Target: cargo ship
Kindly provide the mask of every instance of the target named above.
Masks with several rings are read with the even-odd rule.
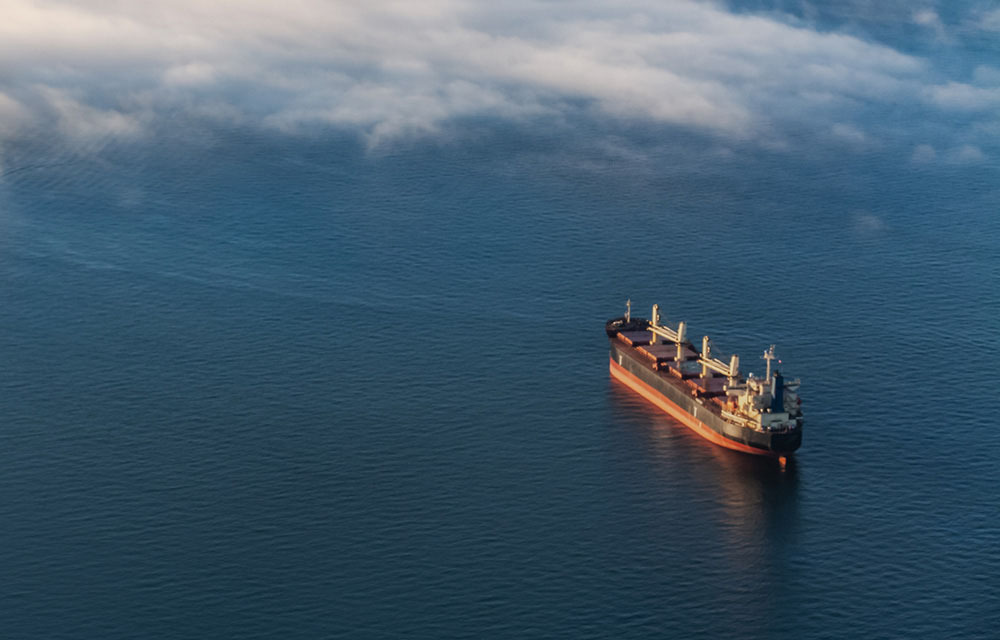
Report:
[[[772,363],[776,358],[773,344],[764,354],[767,374],[763,378],[739,374],[739,356],[733,355],[728,362],[713,355],[709,336],[703,336],[700,352],[686,337],[687,325],[682,321],[675,329],[660,324],[659,305],[653,305],[651,319],[633,317],[629,300],[625,316],[609,320],[605,325],[610,344],[610,373],[614,378],[706,439],[718,445],[741,452],[778,458],[782,461],[801,446],[803,421],[798,379],[787,381]]]

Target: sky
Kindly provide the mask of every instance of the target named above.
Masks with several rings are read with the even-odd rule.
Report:
[[[1000,9],[990,2],[903,2],[863,3],[757,2],[729,3],[680,0],[563,1],[383,0],[167,0],[151,3],[98,0],[0,0],[0,148],[40,135],[72,145],[99,139],[140,140],[164,118],[191,117],[294,134],[320,126],[356,132],[372,148],[411,138],[445,136],[462,120],[492,117],[518,126],[557,125],[581,119],[680,128],[726,143],[781,149],[819,143],[861,153],[884,148],[905,149],[907,163],[995,164],[1000,151],[1000,60],[986,44],[1000,39]]]

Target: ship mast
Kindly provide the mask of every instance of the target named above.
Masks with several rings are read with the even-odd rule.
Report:
[[[762,359],[765,359],[767,363],[766,368],[766,379],[769,380],[771,379],[771,364],[774,359],[776,359],[775,353],[775,345],[772,344],[767,351],[764,352]]]

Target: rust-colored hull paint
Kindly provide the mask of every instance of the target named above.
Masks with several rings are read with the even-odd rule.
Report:
[[[741,452],[769,457],[779,457],[777,453],[763,450],[733,441],[716,432],[675,404],[609,358],[610,372],[612,376],[623,383],[644,398],[704,438],[720,446]]]

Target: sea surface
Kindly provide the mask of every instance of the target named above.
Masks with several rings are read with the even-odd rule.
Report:
[[[1000,624],[1000,397],[995,380],[1000,362],[1000,173],[996,162],[915,164],[906,144],[861,154],[835,147],[793,151],[657,128],[592,121],[527,126],[478,120],[458,122],[448,136],[425,136],[373,148],[357,135],[332,129],[295,134],[176,118],[137,141],[97,141],[82,149],[38,141],[5,149],[0,219],[0,638],[996,638]],[[763,349],[775,343],[786,375],[801,378],[806,422],[803,448],[786,467],[714,447],[609,379],[604,321],[623,313],[627,297],[644,316],[653,303],[759,373]]]

